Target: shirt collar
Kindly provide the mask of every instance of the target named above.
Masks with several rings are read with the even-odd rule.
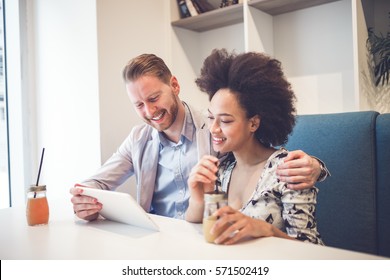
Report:
[[[195,128],[194,125],[190,110],[189,109],[187,104],[183,102],[185,109],[185,115],[184,124],[181,135],[185,137],[192,142],[193,140]]]

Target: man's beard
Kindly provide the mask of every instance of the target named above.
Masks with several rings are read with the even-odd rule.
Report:
[[[162,118],[168,118],[163,120],[165,121],[160,125],[161,124],[156,124],[151,118],[144,118],[145,122],[161,132],[170,128],[175,121],[177,117],[179,108],[177,99],[173,97],[173,103],[171,107],[167,110],[164,109],[159,111],[155,113],[153,117],[163,114]],[[167,125],[166,121],[168,121]]]

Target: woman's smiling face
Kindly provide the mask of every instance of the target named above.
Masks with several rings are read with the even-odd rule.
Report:
[[[211,100],[208,112],[209,124],[209,129],[212,136],[212,141],[214,150],[224,153],[229,152],[234,152],[244,147],[248,140],[252,137],[258,126],[254,127],[253,122],[253,118],[248,119],[245,111],[240,104],[235,94],[228,89],[220,89],[215,94]]]

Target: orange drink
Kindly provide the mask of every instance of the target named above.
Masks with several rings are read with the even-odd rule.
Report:
[[[28,193],[27,200],[26,212],[27,222],[29,226],[42,225],[47,224],[49,219],[49,208],[47,199],[46,194],[46,186],[31,186]]]

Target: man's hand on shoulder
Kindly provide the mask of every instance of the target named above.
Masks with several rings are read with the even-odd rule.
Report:
[[[321,173],[321,165],[317,159],[312,157],[299,149],[294,151],[290,151],[285,159],[283,164],[279,165],[277,171],[277,175],[280,180],[287,183],[287,187],[291,189],[298,190],[313,187],[319,177]]]

